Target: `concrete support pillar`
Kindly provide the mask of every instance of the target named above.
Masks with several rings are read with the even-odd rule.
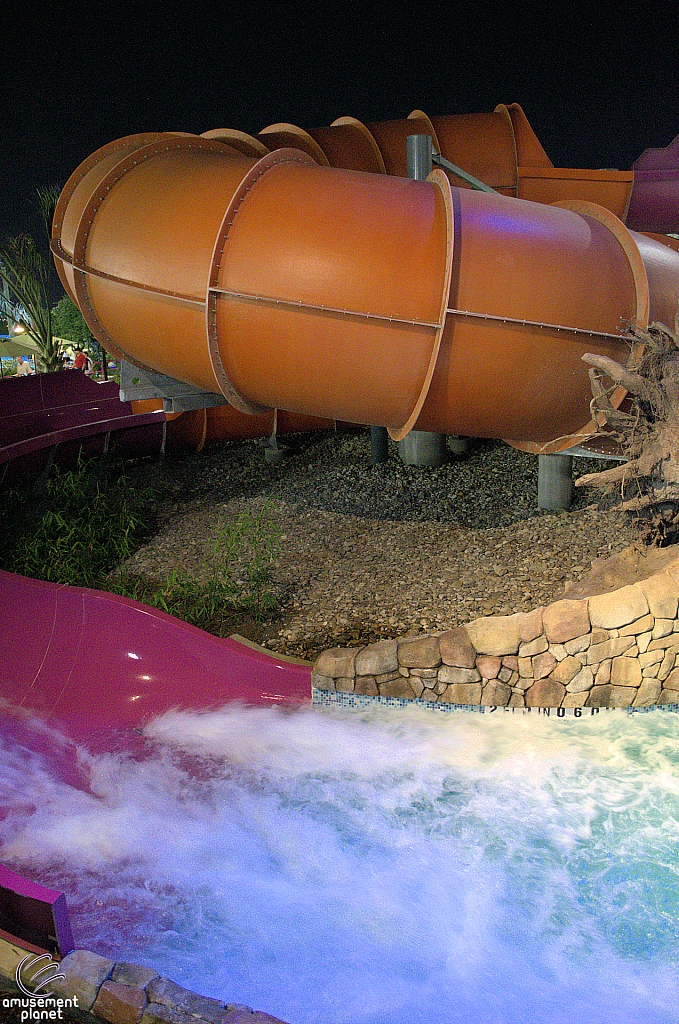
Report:
[[[370,428],[371,456],[371,464],[379,464],[388,461],[388,433],[386,427],[372,426]]]
[[[538,507],[547,510],[566,510],[570,508],[573,494],[572,461],[571,455],[538,455]]]
[[[449,435],[447,442],[448,448],[451,453],[456,456],[462,456],[468,453],[469,442],[468,438],[455,435]]]
[[[443,465],[446,459],[446,435],[425,431],[412,430],[398,443],[400,458],[407,465],[435,467]]]

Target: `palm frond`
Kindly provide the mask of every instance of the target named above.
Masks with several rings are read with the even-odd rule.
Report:
[[[55,210],[62,187],[54,183],[37,187],[37,207],[42,219],[46,232],[49,241],[51,233],[51,226]]]
[[[49,265],[30,234],[21,234],[6,241],[5,245],[0,245],[0,279],[3,285],[2,310],[8,315],[21,322],[40,350],[42,363],[47,370],[57,369],[60,364],[60,343],[53,338],[49,297]]]

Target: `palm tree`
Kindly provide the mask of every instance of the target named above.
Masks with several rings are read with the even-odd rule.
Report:
[[[52,269],[52,261],[45,258],[31,235],[23,233],[0,245],[0,279],[3,287],[0,296],[0,312],[13,322],[21,324],[40,350],[40,368],[49,371],[61,369],[62,363],[61,342],[53,336],[50,296]],[[38,207],[48,239],[52,217],[59,193],[58,186],[46,186],[38,190]]]

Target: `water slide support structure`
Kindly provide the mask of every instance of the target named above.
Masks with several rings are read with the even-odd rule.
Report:
[[[545,510],[558,511],[569,509],[572,501],[573,493],[573,459],[571,455],[559,454],[538,455],[538,507]]]
[[[371,464],[375,465],[383,463],[388,461],[388,432],[385,427],[377,426],[370,426],[371,460]]]
[[[402,121],[368,125],[344,117],[312,135],[290,125],[269,126],[257,139],[224,129],[197,136],[161,133],[133,136],[105,146],[73,173],[55,214],[53,247],[62,282],[81,307],[95,336],[119,357],[224,398],[242,412],[261,416],[272,409],[386,428],[394,440],[417,444],[417,434],[503,438],[533,454],[565,454],[596,432],[596,423],[584,423],[591,393],[582,355],[586,350],[626,360],[625,322],[645,327],[651,318],[672,322],[679,292],[679,255],[655,240],[631,233],[610,209],[582,199],[518,202],[516,164],[532,162],[547,183],[553,170],[517,109],[502,107],[490,116],[430,118],[418,111]],[[480,175],[483,160],[490,160],[486,189],[457,188],[439,167],[421,180],[435,149]],[[500,134],[509,145],[506,161],[492,170]],[[373,431],[374,458],[383,458],[384,435]],[[580,185],[604,187],[587,172]],[[571,189],[570,178],[559,171],[561,187]],[[480,140],[472,160],[470,138]]]
[[[123,402],[147,401],[160,398],[163,402],[163,412],[171,414],[180,413],[229,404],[223,397],[192,385],[145,368],[138,367],[123,359],[120,363],[120,397]]]

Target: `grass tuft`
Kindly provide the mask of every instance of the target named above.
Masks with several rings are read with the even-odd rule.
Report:
[[[159,583],[123,570],[107,582],[108,589],[143,602],[219,635],[230,632],[240,616],[247,615],[261,623],[277,611],[278,602],[270,580],[279,548],[280,529],[272,518],[269,506],[265,503],[259,513],[244,512],[233,524],[225,521],[220,524],[210,558],[204,560],[200,579],[176,568]]]
[[[210,557],[204,560],[199,578],[177,568],[160,581],[129,572],[123,565],[153,530],[161,494],[150,487],[136,488],[121,467],[114,463],[102,471],[101,464],[80,462],[74,471],[55,470],[38,502],[27,486],[4,493],[0,507],[0,568],[50,582],[104,589],[138,600],[217,634],[226,635],[245,615],[261,623],[274,614],[279,604],[270,579],[279,549],[280,531],[266,502],[258,513],[245,512],[233,522],[223,521],[219,526]]]
[[[104,576],[133,553],[148,533],[153,519],[153,491],[149,488],[138,489],[131,486],[127,477],[115,464],[102,470],[101,465],[80,461],[75,470],[64,471],[55,468],[42,493],[37,497],[27,485],[4,493],[0,515],[0,565],[9,571],[48,581],[88,587],[99,587]]]

